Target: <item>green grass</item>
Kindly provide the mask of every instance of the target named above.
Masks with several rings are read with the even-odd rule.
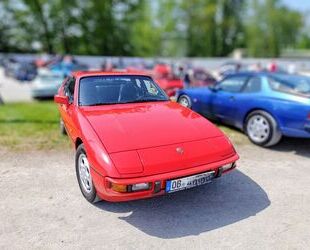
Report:
[[[69,141],[67,137],[60,134],[59,129],[59,115],[55,103],[51,102],[14,103],[11,103],[0,106],[0,147],[2,148],[18,150],[30,150],[53,149],[69,148]]]
[[[57,149],[59,150],[70,147],[69,139],[65,136],[61,135],[59,131],[59,115],[56,106],[53,102],[49,101],[49,102],[16,103],[11,103],[0,106],[0,148],[3,148],[11,150],[42,150]],[[234,129],[220,125],[217,125],[235,144],[242,144],[247,141],[246,136]]]
[[[234,128],[225,126],[220,124],[216,124],[230,139],[234,144],[236,144],[240,145],[248,143],[249,141],[246,135],[244,134],[240,131]]]

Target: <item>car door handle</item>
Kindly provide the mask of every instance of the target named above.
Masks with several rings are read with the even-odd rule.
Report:
[[[234,102],[235,98],[234,96],[230,96],[229,98],[232,102],[233,100]]]

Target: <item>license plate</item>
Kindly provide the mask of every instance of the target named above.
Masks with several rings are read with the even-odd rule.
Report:
[[[170,193],[182,190],[187,189],[206,184],[210,182],[211,182],[214,177],[215,172],[213,170],[212,172],[208,172],[195,175],[178,179],[170,180],[169,179],[166,183],[166,192]]]

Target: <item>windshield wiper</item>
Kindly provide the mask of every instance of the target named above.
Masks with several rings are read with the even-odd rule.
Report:
[[[110,102],[112,103],[107,102],[103,102],[97,103],[86,105],[84,106],[94,106],[109,105],[124,104],[131,103],[135,103],[150,102],[154,102],[169,101],[165,99],[164,100],[156,99],[135,99],[137,100],[132,100],[124,102]]]
[[[103,103],[97,103],[86,105],[87,106],[94,106],[107,105],[111,105],[120,104],[118,103],[107,103],[101,102]]]
[[[150,102],[154,102],[169,101],[167,100],[152,99],[136,99],[138,100],[134,100],[123,102],[120,103],[135,103]]]

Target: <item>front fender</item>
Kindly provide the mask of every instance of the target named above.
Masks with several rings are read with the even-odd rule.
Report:
[[[98,173],[103,176],[107,176],[117,178],[121,177],[120,176],[104,146],[89,122],[81,112],[77,112],[77,118],[79,126],[80,137],[83,142],[87,155],[89,161],[92,168]]]

